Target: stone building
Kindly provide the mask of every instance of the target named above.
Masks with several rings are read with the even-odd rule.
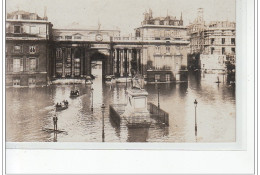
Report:
[[[203,69],[207,69],[207,67],[214,70],[214,64],[216,65],[216,69],[224,69],[226,59],[235,58],[235,52],[236,52],[235,48],[236,44],[235,38],[236,34],[236,23],[228,21],[211,21],[207,25],[203,18],[203,9],[199,8],[198,11],[198,15],[194,22],[188,26],[188,33],[190,37],[190,54],[199,54],[201,55],[200,59],[201,63],[200,67]],[[188,60],[191,61],[193,60]]]
[[[74,28],[60,29],[53,29],[54,41],[53,39],[51,62],[52,66],[50,71],[53,78],[78,77],[90,78],[91,72],[91,63],[94,61],[103,61],[103,75],[112,75],[112,64],[110,60],[112,56],[111,51],[111,46],[112,38],[120,36],[120,30],[101,30],[100,27],[93,29],[89,29],[75,28],[75,25]]]
[[[147,82],[170,82],[175,81],[186,80],[187,54],[187,47],[189,43],[187,33],[187,27],[183,26],[182,13],[179,20],[175,17],[167,15],[166,17],[156,17],[154,18],[151,10],[150,10],[144,14],[144,21],[142,22],[142,26],[136,29],[136,36],[142,38],[140,39],[144,42],[142,46],[142,55],[146,64],[145,69],[147,71],[143,74],[147,76]]]
[[[7,14],[6,25],[6,86],[27,86],[42,85],[46,85],[49,80],[49,48],[48,46],[52,36],[52,25],[47,19],[46,15],[42,18],[34,13],[30,13],[23,11],[15,11],[15,12]]]
[[[47,21],[47,17],[41,18],[36,14],[19,11],[8,14],[6,22],[6,68],[7,85],[23,86],[47,84],[51,80],[69,78],[80,78],[88,80],[92,79],[92,67],[97,61],[102,62],[102,70],[103,78],[111,79],[111,77],[115,77],[119,81],[131,76],[135,73],[141,74],[147,82],[163,82],[186,81],[187,67],[187,47],[189,43],[187,36],[187,28],[183,26],[182,14],[179,19],[171,16],[152,18],[152,12],[150,9],[149,12],[145,13],[144,20],[139,28],[135,29],[135,36],[121,37],[119,29],[102,29],[100,24],[94,29],[78,27],[76,24],[71,28],[53,29],[51,23]]]

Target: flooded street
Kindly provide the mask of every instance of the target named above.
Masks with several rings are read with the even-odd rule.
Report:
[[[154,124],[148,129],[130,129],[116,125],[109,116],[109,104],[125,103],[125,84],[105,84],[98,76],[93,83],[93,113],[91,110],[92,101],[91,90],[91,85],[53,85],[46,87],[24,88],[6,88],[6,141],[12,142],[102,142],[102,115],[101,106],[103,102],[106,106],[104,114],[104,118],[105,142],[196,142],[234,142],[236,137],[235,89],[222,81],[227,78],[219,74],[220,84],[215,83],[218,75],[208,74],[197,76],[190,74],[188,83],[172,84],[149,84],[144,87],[149,92],[148,101],[158,105],[158,85],[160,88],[160,108],[169,113],[169,127]],[[53,128],[53,121],[52,117],[56,114],[58,117],[58,129],[66,132],[55,135],[43,129]],[[63,100],[68,100],[69,104],[68,109],[56,113],[54,105]],[[195,115],[194,100],[198,100],[197,111],[198,134],[196,139],[194,130],[195,120]],[[80,89],[80,96],[76,98],[69,98],[70,91],[74,89]]]

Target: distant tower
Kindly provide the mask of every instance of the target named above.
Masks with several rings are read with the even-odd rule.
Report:
[[[204,22],[203,13],[204,13],[203,10],[204,12],[203,8],[198,8],[197,14],[198,12],[197,16],[198,14],[197,18],[197,22],[202,23]]]
[[[45,5],[44,10],[44,15],[43,19],[46,20],[48,20],[47,13],[47,7]]]
[[[149,9],[149,18],[152,19],[152,11],[153,10]]]
[[[179,23],[180,26],[183,26],[183,22],[182,13],[181,11],[181,15]]]

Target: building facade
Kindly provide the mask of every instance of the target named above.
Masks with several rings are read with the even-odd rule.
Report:
[[[6,86],[26,86],[45,85],[49,81],[48,77],[49,67],[49,42],[52,36],[51,32],[52,30],[52,24],[46,20],[48,20],[46,16],[42,18],[34,13],[30,13],[22,11],[18,11],[7,14],[6,25]]]
[[[147,76],[147,82],[163,82],[182,81],[186,81],[187,65],[187,47],[189,43],[187,33],[187,28],[183,26],[182,13],[179,20],[175,17],[167,15],[166,17],[156,17],[154,18],[151,10],[148,12],[144,13],[144,19],[142,23],[142,26],[136,29],[136,37],[140,37],[145,43],[142,47],[142,54],[145,60],[143,61],[146,63],[145,68],[145,76]]]
[[[225,61],[231,59],[235,60],[236,49],[235,51],[236,41],[236,23],[228,21],[212,21],[206,24],[203,18],[203,9],[199,8],[198,11],[198,15],[194,22],[188,26],[188,33],[190,37],[190,53],[194,55],[199,54],[201,55],[200,60],[200,66],[202,69],[218,69],[223,70],[225,67]],[[193,59],[192,57],[189,59]],[[214,68],[214,64],[216,67]],[[188,60],[191,61],[193,60]]]
[[[47,84],[51,80],[66,78],[83,78],[87,80],[92,80],[91,66],[98,61],[102,61],[102,72],[104,78],[117,77],[115,78],[129,77],[137,73],[142,75],[147,82],[163,82],[186,81],[187,68],[187,48],[189,44],[187,33],[187,28],[183,26],[182,14],[179,20],[175,17],[169,16],[157,18],[152,18],[152,10],[144,14],[144,19],[139,28],[135,29],[135,37],[120,37],[120,30],[114,30],[102,29],[100,24],[96,29],[74,28],[58,29],[52,28],[52,24],[47,21],[47,17],[40,18],[37,14],[20,11],[14,12],[7,15],[6,26],[6,85],[22,86],[39,85]]]

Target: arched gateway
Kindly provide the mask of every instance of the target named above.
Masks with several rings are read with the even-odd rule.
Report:
[[[52,58],[50,64],[52,64],[51,69],[53,79],[54,78],[82,78],[91,79],[92,75],[91,69],[92,63],[98,61],[102,61],[102,77],[105,78],[109,76],[120,77],[127,77],[131,76],[132,72],[138,72],[144,75],[144,63],[141,56],[141,45],[137,45],[134,43],[131,45],[125,45],[121,43],[98,41],[94,43],[90,41],[85,41],[81,42],[75,41],[57,41],[53,43],[52,49],[54,47]]]

